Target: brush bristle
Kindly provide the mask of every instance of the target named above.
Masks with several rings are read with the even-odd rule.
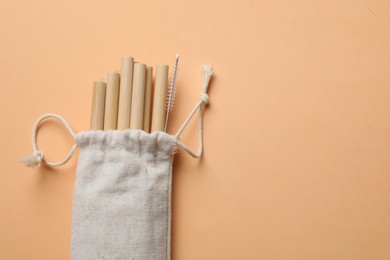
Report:
[[[167,130],[169,119],[169,115],[172,110],[174,104],[176,92],[175,82],[178,69],[178,63],[180,56],[179,54],[176,54],[175,64],[173,69],[171,83],[168,89],[166,103],[166,117],[164,129],[164,132],[168,131]]]
[[[173,89],[171,84],[168,88],[167,92],[165,108],[166,108],[167,110],[169,105],[171,110],[172,110],[174,106],[175,102],[176,94],[176,86],[173,86]]]

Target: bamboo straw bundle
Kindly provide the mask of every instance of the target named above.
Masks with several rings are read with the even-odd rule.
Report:
[[[144,64],[134,62],[133,57],[122,57],[121,65],[121,69],[107,74],[105,82],[102,80],[94,82],[93,91],[92,106],[90,130],[115,130],[136,129],[148,132],[163,131],[165,126],[167,107],[168,76],[169,66],[165,64],[158,64],[156,67],[155,83],[153,86],[153,68]]]

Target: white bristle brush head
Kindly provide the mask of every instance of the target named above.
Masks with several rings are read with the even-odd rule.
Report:
[[[170,113],[172,110],[174,104],[176,93],[176,87],[175,85],[177,72],[178,70],[178,64],[180,56],[179,54],[176,54],[176,56],[174,68],[172,74],[171,84],[169,85],[167,93],[166,106],[166,115],[164,128],[164,132],[166,132],[168,127],[169,117]]]
[[[178,72],[179,68],[178,63],[179,57],[180,59],[180,55],[178,52],[175,57],[176,60],[175,61],[174,69],[173,69],[172,73],[171,83],[168,87],[167,95],[166,100],[166,109],[168,109],[168,105],[172,111],[172,109],[175,103],[176,91],[176,86],[175,82],[172,82],[172,81],[176,81],[176,76]],[[173,87],[173,91],[172,89]]]

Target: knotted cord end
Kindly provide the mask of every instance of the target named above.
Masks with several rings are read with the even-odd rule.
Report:
[[[207,64],[203,64],[202,66],[201,64],[201,70],[203,77],[203,84],[202,93],[207,93],[207,91],[211,77],[214,71],[212,66]]]
[[[23,156],[20,158],[20,162],[25,165],[24,166],[33,168],[34,167],[40,165],[43,159],[43,152],[39,151],[35,151],[37,152],[33,152],[33,154],[28,156]]]

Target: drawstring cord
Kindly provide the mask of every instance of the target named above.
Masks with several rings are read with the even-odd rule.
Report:
[[[212,65],[202,65],[201,70],[203,77],[203,81],[202,90],[199,101],[197,103],[194,108],[191,112],[178,131],[175,136],[176,136],[178,145],[184,149],[190,155],[195,158],[199,158],[202,154],[203,150],[203,114],[205,105],[209,103],[209,98],[207,92],[213,71]],[[179,137],[195,114],[199,108],[199,118],[198,125],[199,135],[198,139],[199,141],[198,146],[198,150],[195,154],[189,147],[180,141]]]
[[[53,118],[57,119],[63,123],[67,130],[73,138],[75,138],[75,134],[66,120],[60,116],[55,114],[45,114],[39,118],[36,122],[32,130],[32,151],[33,149],[32,155],[28,156],[24,156],[19,160],[27,167],[34,167],[40,165],[40,163],[44,163],[48,165],[53,167],[60,166],[66,163],[73,155],[77,147],[76,143],[73,145],[70,151],[67,155],[62,161],[58,162],[52,162],[45,160],[43,151],[39,151],[37,144],[37,134],[39,126],[42,121],[47,118]]]

